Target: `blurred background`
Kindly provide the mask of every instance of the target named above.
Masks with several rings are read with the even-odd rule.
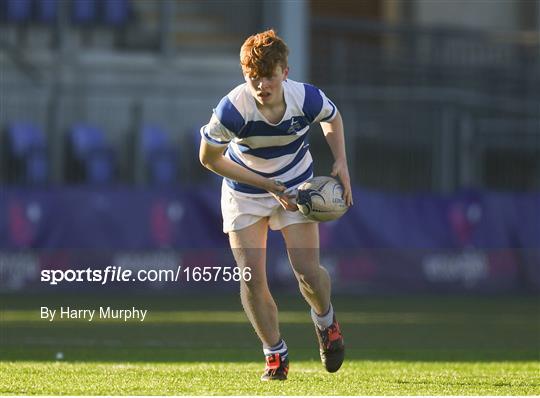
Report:
[[[239,47],[248,35],[273,27],[290,44],[291,79],[315,83],[337,104],[345,121],[348,156],[356,204],[343,219],[321,225],[322,262],[333,273],[335,294],[430,293],[524,294],[540,292],[540,0],[333,0],[193,1],[181,0],[0,0],[0,289],[5,292],[52,289],[38,281],[41,268],[79,268],[119,265],[129,268],[233,265],[221,227],[219,178],[202,169],[198,160],[199,130],[221,98],[243,81],[238,61]],[[297,289],[284,250],[269,254],[269,278],[275,289]],[[310,132],[317,175],[329,175],[333,159],[318,126]],[[190,284],[181,291],[207,288],[237,291],[234,283]],[[157,291],[180,291],[175,283],[143,285]],[[270,247],[283,248],[278,234],[270,235]],[[64,288],[96,288],[79,283]]]

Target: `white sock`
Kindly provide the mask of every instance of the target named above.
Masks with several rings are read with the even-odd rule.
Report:
[[[312,307],[311,312],[311,316],[313,321],[321,331],[329,327],[333,322],[334,311],[331,303],[329,309],[327,313],[320,316],[316,314]]]
[[[263,346],[263,352],[265,356],[268,356],[274,354],[279,353],[281,358],[286,358],[288,354],[288,348],[284,340],[280,338],[280,340],[276,345],[271,347],[267,347]]]

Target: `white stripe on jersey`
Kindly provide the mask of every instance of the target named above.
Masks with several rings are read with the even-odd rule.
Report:
[[[248,154],[243,154],[239,151],[238,146],[231,143],[229,149],[238,159],[242,160],[244,164],[250,168],[262,173],[274,173],[288,165],[291,161],[291,155],[285,155],[278,157],[269,159],[265,159]],[[296,152],[293,153],[293,157],[303,150],[307,150],[310,144],[306,143],[302,143]]]
[[[255,136],[247,137],[242,140],[242,144],[247,146],[252,149],[263,148],[273,146],[281,146],[289,144],[296,140],[299,137],[296,135],[290,135],[286,136]],[[238,146],[235,141],[231,141],[231,146]],[[302,133],[307,132],[307,126]]]
[[[229,145],[226,156],[241,165],[263,176],[280,180],[289,188],[302,182],[309,178],[312,162],[307,133],[311,123],[332,120],[336,113],[335,105],[320,90],[313,86],[288,79],[283,84],[286,109],[281,122],[274,124],[268,122],[257,108],[256,102],[245,83],[237,87],[222,99],[214,111],[211,121],[201,129],[201,135],[212,145]],[[235,190],[251,196],[270,195],[265,191],[227,179],[228,186]]]

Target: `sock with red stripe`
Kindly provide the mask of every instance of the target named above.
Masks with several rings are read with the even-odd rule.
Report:
[[[263,351],[265,356],[269,356],[275,354],[280,354],[281,360],[285,359],[288,355],[288,349],[286,344],[284,340],[280,339],[278,343],[275,345],[270,347],[264,346],[263,347]]]

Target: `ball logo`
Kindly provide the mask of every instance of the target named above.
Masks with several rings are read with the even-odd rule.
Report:
[[[342,216],[348,208],[345,204],[343,198],[343,188],[337,180],[331,177],[315,177],[300,185],[297,194],[297,205],[300,212],[309,219],[316,221],[332,221]]]
[[[344,203],[343,196],[343,188],[341,184],[337,184],[333,186],[332,201],[334,203],[338,203],[340,204]]]
[[[297,205],[300,206],[305,206],[306,210],[304,210],[308,213],[312,213],[312,200],[314,196],[319,197],[320,197],[324,204],[325,200],[323,196],[316,190],[312,189],[307,189],[309,190],[303,190],[298,192],[297,201]]]

